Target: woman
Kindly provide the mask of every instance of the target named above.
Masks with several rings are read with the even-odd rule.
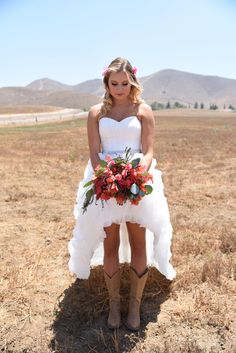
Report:
[[[121,325],[120,310],[120,277],[119,262],[130,261],[130,301],[126,326],[133,331],[140,329],[140,304],[148,273],[147,265],[153,265],[169,279],[174,279],[175,271],[169,261],[171,255],[170,251],[172,232],[167,201],[164,195],[160,170],[155,169],[156,161],[153,157],[154,117],[151,108],[140,98],[141,88],[136,76],[137,69],[131,65],[129,61],[123,58],[115,58],[104,71],[104,84],[106,92],[102,103],[94,106],[89,110],[87,127],[90,158],[85,172],[83,181],[79,184],[74,214],[77,221],[73,233],[74,237],[69,244],[69,250],[71,257],[69,263],[70,270],[80,278],[88,278],[90,271],[90,265],[104,264],[104,275],[109,295],[110,308],[108,322],[109,328],[117,328]],[[85,191],[83,185],[90,180],[96,166],[108,155],[115,157],[122,155],[127,147],[131,149],[134,158],[140,157],[142,163],[153,176],[153,192],[142,199],[138,205],[132,205],[128,202],[121,206],[116,203],[114,199],[109,199],[104,206],[98,203],[89,205],[87,212],[82,212]]]

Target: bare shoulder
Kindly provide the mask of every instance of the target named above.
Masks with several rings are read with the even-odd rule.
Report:
[[[146,103],[141,103],[139,106],[139,112],[138,114],[141,120],[143,119],[148,120],[154,120],[154,117],[153,112],[150,106]]]
[[[98,119],[98,115],[100,111],[102,104],[103,103],[99,103],[99,104],[94,105],[91,107],[90,108],[88,114],[88,119],[91,120],[96,120]]]

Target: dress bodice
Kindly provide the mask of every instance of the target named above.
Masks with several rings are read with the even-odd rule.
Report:
[[[102,148],[102,152],[120,152],[124,151],[126,147],[130,147],[132,151],[137,152],[141,152],[141,123],[137,116],[129,116],[120,121],[116,121],[116,120],[108,117],[104,117],[100,118],[99,123],[99,130],[101,141]]]

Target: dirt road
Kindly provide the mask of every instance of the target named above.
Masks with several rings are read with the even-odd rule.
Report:
[[[82,111],[79,109],[64,109],[55,112],[35,113],[13,114],[0,114],[0,126],[13,125],[22,125],[36,123],[41,123],[53,121],[60,121],[69,120],[81,117],[86,117],[87,113]]]

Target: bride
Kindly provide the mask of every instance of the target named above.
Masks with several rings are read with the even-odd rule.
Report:
[[[169,262],[171,255],[170,251],[172,232],[167,201],[164,194],[161,173],[156,167],[156,161],[153,157],[153,146],[155,122],[151,108],[140,98],[141,88],[136,76],[137,68],[132,66],[128,60],[123,58],[115,58],[103,72],[103,80],[106,92],[102,103],[95,105],[89,110],[87,128],[90,159],[85,171],[83,180],[79,185],[74,213],[76,220],[73,236],[69,243],[69,250],[71,257],[69,263],[69,269],[79,278],[88,278],[90,271],[90,265],[104,264],[104,276],[109,295],[110,310],[108,320],[108,327],[117,328],[121,325],[120,308],[120,276],[119,263],[126,261],[130,261],[130,300],[126,325],[130,330],[137,331],[140,327],[140,306],[142,295],[148,275],[148,265],[153,265],[169,279],[174,279],[175,271]],[[103,208],[99,203],[89,205],[87,212],[83,213],[82,208],[84,197],[84,184],[91,179],[94,170],[101,160],[108,155],[112,157],[124,154],[126,147],[130,147],[134,158],[140,157],[143,165],[153,176],[153,192],[142,199],[138,205],[132,205],[128,202],[121,206],[116,203],[114,199],[107,200]]]

